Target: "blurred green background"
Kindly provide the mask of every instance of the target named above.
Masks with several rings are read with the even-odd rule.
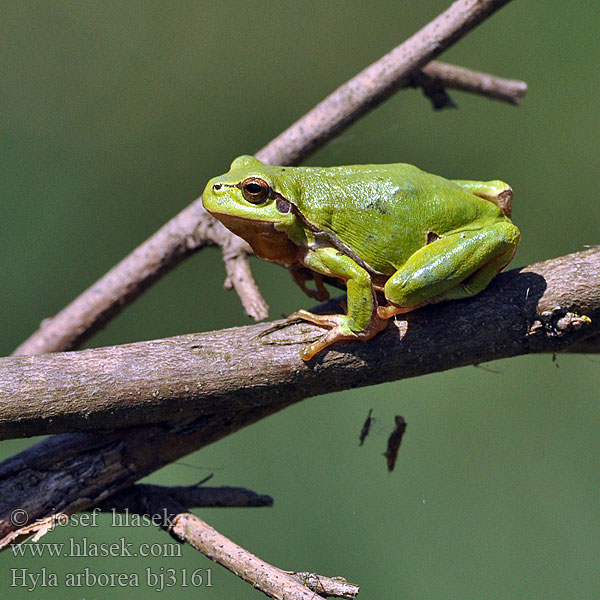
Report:
[[[442,0],[289,2],[3,2],[0,37],[2,51],[1,170],[0,271],[3,283],[1,351],[8,355],[46,317],[55,313],[199,194],[208,178],[226,170],[232,157],[257,150],[345,80],[412,34],[450,4]],[[600,356],[530,356],[307,400],[152,475],[151,482],[188,485],[214,472],[213,485],[244,485],[276,497],[273,509],[200,510],[206,521],[255,553],[281,567],[344,576],[362,586],[360,599],[521,598],[599,598],[600,533],[598,460]],[[598,76],[600,11],[596,2],[514,1],[442,56],[445,61],[527,81],[530,89],[522,108],[454,92],[459,109],[435,113],[418,91],[402,91],[310,159],[310,165],[405,161],[450,178],[505,179],[515,187],[515,220],[524,235],[515,266],[579,250],[598,241]],[[182,598],[259,598],[260,594],[188,547],[179,558],[26,558],[4,552],[0,568],[0,595],[15,598],[144,598],[154,595]],[[167,276],[91,341],[91,347],[247,324],[236,295],[222,290],[224,274],[218,250],[205,250]],[[172,539],[152,527],[115,528],[103,516],[98,527],[70,526],[45,537],[46,542],[94,542],[169,543]],[[282,268],[254,260],[253,266],[274,318],[308,303]],[[66,587],[66,576],[89,567],[90,572],[138,574],[140,584],[106,588]],[[395,413],[403,415],[409,424],[394,474],[387,474],[382,455]],[[212,568],[212,587],[181,587],[181,569]],[[14,573],[40,574],[42,567],[58,575],[59,587],[22,585]],[[146,568],[156,575],[175,568],[177,585],[161,592],[146,584]],[[378,421],[364,447],[358,448],[358,434],[369,407]],[[30,445],[31,440],[3,442],[0,449],[4,458]]]

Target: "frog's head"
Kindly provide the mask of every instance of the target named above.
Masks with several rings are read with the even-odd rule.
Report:
[[[237,158],[232,162],[228,172],[209,181],[203,193],[202,198],[204,207],[234,233],[245,239],[259,256],[288,265],[295,261],[296,250],[289,238],[288,232],[294,228],[296,218],[290,198],[294,197],[294,185],[293,178],[288,177],[284,167],[266,165],[253,157],[245,155]]]

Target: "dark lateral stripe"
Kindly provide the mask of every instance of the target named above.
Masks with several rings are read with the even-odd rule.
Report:
[[[278,201],[283,201],[288,202],[294,215],[298,217],[303,224],[312,232],[317,239],[323,239],[330,245],[356,262],[360,266],[372,275],[381,276],[385,276],[385,274],[378,271],[373,268],[360,257],[349,247],[330,232],[324,231],[312,223],[303,215],[298,207],[292,202],[288,200],[278,193],[272,190],[272,196]]]

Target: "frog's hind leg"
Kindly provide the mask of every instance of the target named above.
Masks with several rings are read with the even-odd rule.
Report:
[[[486,181],[487,182],[464,180],[451,180],[456,184],[465,189],[474,195],[491,202],[499,207],[507,217],[511,217],[512,208],[513,190],[508,184],[500,180]]]
[[[451,288],[433,299],[433,302],[466,298],[473,296],[484,290],[495,276],[509,263],[515,251],[511,250],[510,251],[490,261],[457,286]]]
[[[417,251],[387,282],[384,289],[385,295],[390,304],[384,307],[378,307],[378,317],[389,318],[394,315],[408,312],[424,304],[446,300],[466,298],[475,295],[484,289],[495,275],[510,262],[520,239],[518,229],[507,220],[485,228],[481,230],[458,233],[443,237]]]

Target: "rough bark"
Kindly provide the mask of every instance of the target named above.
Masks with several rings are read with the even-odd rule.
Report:
[[[0,463],[0,549],[20,538],[9,535],[18,531],[25,525],[61,513],[69,515],[92,507],[159,468],[193,451],[211,443],[275,412],[285,406],[280,405],[226,414],[211,415],[194,420],[146,426],[95,434],[66,434],[51,437]]]
[[[395,322],[384,332],[367,343],[347,343],[317,357],[312,363],[304,364],[297,355],[299,347],[321,331],[305,323],[289,327],[259,339],[251,339],[266,326],[260,325],[121,347],[117,352],[123,362],[114,374],[126,384],[135,366],[135,352],[143,347],[141,366],[153,383],[145,388],[147,393],[136,397],[147,413],[164,410],[172,416],[214,410],[219,412],[180,422],[140,426],[103,433],[62,434],[46,440],[0,464],[0,536],[4,536],[27,523],[10,521],[14,511],[25,510],[28,523],[54,512],[73,512],[90,507],[162,466],[310,395],[410,377],[464,365],[533,352],[559,352],[599,334],[600,322],[600,247],[500,274],[484,292],[469,300],[425,307]],[[36,360],[67,360],[86,368],[84,357],[95,352],[110,359],[111,348],[74,353],[2,359],[9,369],[26,369]],[[167,371],[168,384],[157,387],[160,365],[149,351],[162,344],[179,353],[182,382],[174,380],[175,371]],[[104,399],[93,419],[79,419],[82,427],[103,418],[114,424]],[[101,368],[100,382],[115,392],[115,385]],[[23,423],[12,426],[4,422],[4,432],[25,430]],[[59,418],[50,421],[41,420],[34,426],[37,433],[43,421],[49,429]],[[69,427],[78,416],[69,415]],[[126,413],[120,412],[119,420],[122,424]],[[111,410],[120,411],[115,403]]]
[[[484,293],[468,301],[431,305],[391,322],[387,330],[368,343],[341,343],[307,364],[298,357],[299,348],[324,331],[308,324],[294,324],[262,337],[256,337],[273,325],[266,324],[75,352],[0,359],[0,439],[70,431],[108,429],[243,410],[285,404],[328,392],[388,381],[529,352],[558,351],[599,332],[600,284],[600,249],[596,248],[501,274]]]

